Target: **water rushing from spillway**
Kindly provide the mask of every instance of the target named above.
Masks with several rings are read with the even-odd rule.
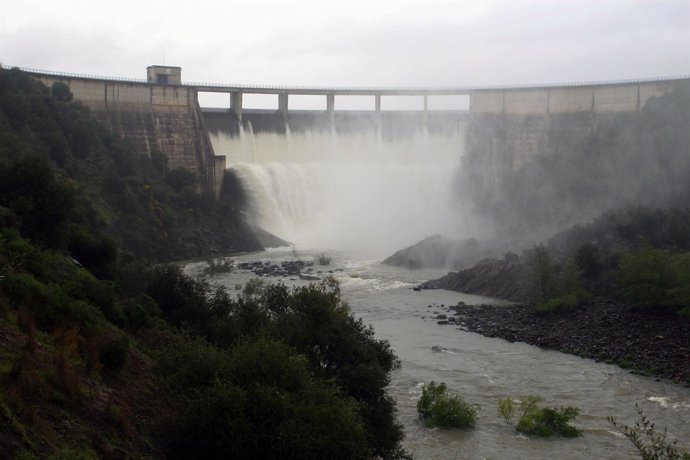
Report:
[[[235,138],[221,134],[211,135],[216,154],[226,154],[228,167],[236,171],[249,195],[251,208],[249,217],[253,223],[300,247],[318,247],[355,251],[378,257],[384,256],[433,234],[440,233],[457,237],[467,236],[473,228],[455,188],[464,142],[464,130],[459,125],[455,132],[433,135],[420,131],[403,139],[385,141],[375,132],[358,132],[345,135],[317,132],[279,134],[242,132]]]

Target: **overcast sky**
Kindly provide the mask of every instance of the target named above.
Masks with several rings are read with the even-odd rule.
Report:
[[[146,0],[132,1],[0,0],[0,62],[7,65],[88,74],[144,78],[146,66],[155,64],[182,66],[184,81],[236,83],[359,86],[451,86],[609,80],[672,75],[690,74],[690,0],[654,1],[552,1],[404,1],[274,1]]]

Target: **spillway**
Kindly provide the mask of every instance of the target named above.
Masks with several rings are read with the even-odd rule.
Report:
[[[285,133],[253,132],[251,127],[243,129],[236,135],[221,131],[211,132],[211,140],[216,154],[226,154],[228,168],[235,170],[249,197],[248,216],[251,222],[300,247],[342,250],[380,257],[438,232],[459,238],[470,233],[470,222],[454,186],[457,180],[464,146],[464,126],[459,122],[455,129],[433,134],[421,129],[406,136],[385,138],[375,130],[344,133],[317,131],[290,132],[289,127]]]

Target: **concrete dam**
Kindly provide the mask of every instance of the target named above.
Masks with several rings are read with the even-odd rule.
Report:
[[[240,180],[251,201],[248,219],[289,241],[312,247],[335,248],[361,248],[366,241],[383,252],[397,249],[440,231],[459,237],[481,234],[481,229],[455,193],[464,150],[473,149],[472,164],[462,164],[500,179],[501,174],[519,169],[537,155],[548,151],[554,127],[571,130],[574,135],[594,129],[599,121],[616,114],[638,112],[650,98],[690,84],[690,77],[562,85],[450,88],[320,88],[182,83],[180,67],[150,66],[145,81],[62,74],[27,70],[49,86],[58,80],[67,84],[75,99],[89,107],[93,116],[113,131],[130,140],[142,154],[157,150],[166,154],[170,168],[183,167],[196,174],[200,188],[220,194],[227,167]],[[326,110],[292,110],[288,102],[293,94],[323,97]],[[278,97],[276,109],[246,108],[244,94],[270,94]],[[382,101],[398,96],[411,96],[421,101],[419,110],[386,110]],[[468,104],[455,110],[430,110],[428,101],[445,96],[463,96]],[[335,101],[345,96],[367,97],[373,102],[371,110],[341,110]],[[204,108],[199,105],[199,93],[227,94],[229,105],[223,108]]]
[[[500,120],[504,127],[504,143],[514,147],[516,167],[535,153],[545,140],[540,137],[544,126],[553,116],[578,116],[594,124],[596,119],[610,114],[640,110],[648,98],[667,93],[677,86],[690,84],[690,76],[610,82],[492,87],[402,88],[351,88],[258,86],[205,83],[182,83],[180,67],[162,66],[149,66],[146,80],[79,75],[22,68],[49,87],[57,81],[66,82],[75,99],[89,107],[93,116],[113,131],[131,140],[143,154],[157,149],[167,155],[170,167],[184,167],[196,173],[203,187],[219,191],[224,156],[232,152],[214,152],[208,134],[222,133],[227,137],[240,137],[240,131],[257,133],[326,132],[341,134],[372,131],[385,140],[409,138],[421,131],[434,135],[447,135],[472,122],[484,120]],[[381,110],[381,99],[388,96],[415,96],[423,98],[423,110]],[[428,99],[433,96],[468,96],[470,108],[454,110],[428,110]],[[288,110],[289,95],[317,95],[326,98],[326,110]],[[336,96],[370,96],[374,101],[374,109],[365,111],[335,110]],[[243,107],[243,94],[270,94],[278,96],[278,110],[247,109]],[[205,109],[199,106],[199,93],[226,93],[231,101],[227,109]]]

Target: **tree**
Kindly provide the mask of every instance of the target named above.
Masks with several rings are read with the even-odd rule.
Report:
[[[403,437],[402,428],[395,418],[396,409],[394,402],[385,390],[390,380],[390,373],[399,363],[388,342],[376,339],[372,328],[350,315],[347,305],[342,302],[338,282],[331,278],[327,278],[320,283],[294,289],[286,299],[287,311],[276,320],[280,336],[290,345],[307,357],[313,371],[324,379],[332,380],[349,396],[356,400],[370,438],[371,457],[396,458],[404,455],[399,444]]]
[[[166,183],[172,187],[176,192],[179,192],[186,187],[194,186],[196,181],[194,173],[182,167],[178,167],[171,170],[166,174],[165,179]]]
[[[46,160],[35,156],[26,156],[5,164],[0,163],[0,205],[10,208],[21,220],[21,228],[28,236],[52,247],[57,247],[62,243],[68,218],[73,208],[73,195],[72,188],[62,179],[54,174]]]
[[[533,252],[533,259],[537,298],[541,303],[553,297],[555,289],[554,271],[548,249],[543,245],[541,244],[534,247]]]
[[[59,101],[64,102],[71,102],[73,98],[73,95],[70,90],[69,86],[65,82],[57,81],[52,84],[51,90],[51,94],[53,98]]]

